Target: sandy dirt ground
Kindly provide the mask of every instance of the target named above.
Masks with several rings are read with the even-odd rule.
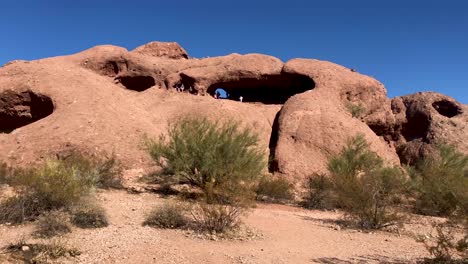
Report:
[[[247,225],[258,236],[240,240],[215,240],[195,237],[182,230],[165,230],[142,226],[146,214],[156,205],[161,203],[166,199],[154,194],[145,193],[139,194],[130,194],[124,191],[103,191],[98,194],[99,199],[106,209],[111,223],[108,227],[94,230],[76,229],[65,238],[70,246],[77,248],[82,252],[80,256],[59,261],[62,263],[210,263],[378,263],[414,263],[427,255],[423,244],[416,242],[410,231],[417,233],[425,232],[424,225],[410,224],[405,227],[408,231],[404,234],[400,234],[380,231],[376,232],[362,232],[357,230],[340,228],[335,221],[341,217],[340,212],[330,212],[316,211],[281,205],[260,204],[244,219]],[[23,237],[31,241],[30,234],[33,230],[32,224],[14,227],[0,226],[1,237],[0,244],[2,248]]]

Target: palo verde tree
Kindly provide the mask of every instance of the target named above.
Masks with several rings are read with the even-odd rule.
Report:
[[[229,199],[233,199],[250,194],[255,184],[261,175],[266,165],[264,152],[258,146],[258,135],[249,128],[241,128],[239,123],[233,121],[213,122],[203,117],[183,117],[170,124],[167,136],[162,136],[157,140],[147,140],[147,148],[151,156],[164,170],[166,175],[177,181],[184,181],[202,190],[208,196],[221,194]]]

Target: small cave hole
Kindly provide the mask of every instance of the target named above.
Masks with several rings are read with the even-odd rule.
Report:
[[[104,68],[106,73],[111,76],[116,76],[119,72],[119,68],[116,62],[115,61],[111,61],[107,63]]]
[[[121,76],[123,77],[118,77],[118,79],[122,85],[124,85],[127,89],[140,92],[144,91],[155,85],[156,83],[154,78],[150,76]]]
[[[407,141],[411,141],[417,139],[425,139],[428,133],[431,121],[430,117],[426,115],[423,113],[418,112],[418,113],[411,114],[413,115],[407,117],[407,121],[402,127],[402,134]]]
[[[440,114],[449,118],[451,118],[462,113],[462,109],[454,103],[447,100],[440,100],[442,101],[437,101],[432,104],[432,105],[436,111]]]
[[[99,66],[98,72],[104,76],[113,77],[117,76],[120,72],[127,69],[128,67],[128,62],[125,60],[110,60],[105,62]]]
[[[265,104],[283,104],[292,96],[315,88],[315,82],[309,77],[304,75],[296,74],[283,73],[278,75],[272,75],[264,76],[260,79],[250,78],[242,78],[235,81],[222,82],[211,84],[207,91],[213,97],[219,96],[215,93],[218,91],[222,96],[221,91],[225,92],[226,96],[219,99],[227,99],[246,102],[257,102]]]
[[[20,92],[9,90],[7,90],[0,93],[0,133],[9,133],[18,128],[25,126],[48,116],[54,112],[54,105],[51,98],[42,94],[32,92],[31,90]]]

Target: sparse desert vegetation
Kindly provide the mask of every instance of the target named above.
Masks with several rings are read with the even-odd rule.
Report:
[[[22,168],[10,169],[8,173],[4,178],[4,182],[11,186],[14,190],[14,194],[0,203],[0,222],[17,224],[27,221],[34,220],[40,215],[53,210],[66,210],[70,211],[75,205],[82,204],[85,199],[92,196],[97,186],[102,186],[106,183],[115,183],[109,179],[119,179],[120,174],[111,172],[113,169],[114,160],[106,160],[101,163],[97,163],[89,160],[80,154],[73,154],[65,158],[60,158],[48,159],[43,164],[29,168]]]
[[[48,238],[57,236],[61,236],[71,232],[72,228],[70,221],[70,215],[66,212],[59,210],[53,210],[55,211],[50,211],[39,217],[36,223],[36,229],[34,233],[35,236],[44,238]]]
[[[265,174],[264,154],[257,148],[257,137],[252,131],[232,122],[225,123],[213,122],[203,118],[182,118],[171,125],[167,138],[162,137],[157,140],[146,140],[147,151],[163,170],[158,176],[167,188],[179,189],[178,185],[185,185],[182,192],[168,192],[165,201],[145,212],[143,225],[164,229],[190,230],[210,235],[235,232],[254,209],[255,200],[296,203],[311,209],[340,210],[343,218],[357,224],[351,228],[379,229],[402,222],[402,216],[410,214],[409,207],[416,213],[449,217],[450,222],[434,225],[434,236],[422,240],[425,248],[432,257],[421,261],[428,263],[462,263],[466,259],[467,241],[466,172],[468,161],[466,156],[445,145],[438,147],[438,155],[408,168],[408,176],[400,169],[384,165],[384,161],[369,149],[369,144],[359,135],[350,139],[341,152],[329,160],[327,174],[312,174],[302,187],[305,192],[302,201],[295,200],[296,191],[293,184],[283,178]],[[85,155],[74,154],[47,160],[42,166],[18,169],[2,165],[2,182],[13,188],[15,194],[1,201],[1,222],[19,224],[35,220],[34,237],[48,239],[37,243],[23,241],[10,245],[5,248],[13,258],[36,263],[48,263],[58,258],[79,256],[80,252],[62,244],[62,238],[72,236],[73,226],[86,229],[108,227],[110,223],[105,209],[96,199],[96,188],[121,187],[121,170],[113,167],[118,162],[114,159],[89,160]],[[190,196],[191,191],[199,194]]]
[[[6,248],[7,252],[10,252],[12,256],[8,260],[8,262],[17,263],[35,263],[39,264],[54,263],[58,262],[54,262],[61,258],[74,257],[78,256],[82,253],[80,251],[72,247],[70,247],[64,239],[56,238],[57,239],[52,239],[46,242],[30,244],[21,239],[21,240],[15,242],[10,244]]]
[[[0,196],[0,224],[13,225],[19,225],[34,221],[35,229],[32,233],[33,237],[45,239],[39,243],[26,243],[23,239],[19,242],[6,247],[7,252],[11,252],[12,260],[23,261],[27,263],[48,263],[62,257],[72,257],[80,254],[78,250],[68,248],[64,243],[62,238],[74,230],[72,225],[82,228],[94,228],[107,226],[108,222],[104,209],[93,200],[97,188],[119,187],[117,179],[121,177],[119,170],[113,167],[118,163],[113,159],[92,160],[81,153],[74,152],[64,158],[59,156],[48,159],[42,164],[32,166],[28,168],[21,167],[15,168],[4,166],[1,172],[2,183],[12,188],[11,194],[6,197]]]
[[[378,229],[393,223],[399,218],[394,207],[403,193],[405,182],[403,175],[397,168],[389,167],[385,167],[382,160],[374,153],[369,150],[368,144],[362,136],[357,136],[349,140],[348,144],[339,155],[331,159],[328,165],[329,176],[319,175],[314,175],[309,178],[307,189],[309,193],[306,195],[305,202],[307,207],[328,209],[334,205],[339,208],[345,211],[347,218],[355,220],[358,225],[364,228],[371,228]]]
[[[258,136],[250,128],[241,128],[239,124],[233,121],[219,122],[214,122],[202,117],[184,117],[171,124],[168,133],[168,138],[161,137],[156,141],[147,139],[147,149],[155,161],[162,167],[169,182],[178,183],[187,183],[203,192],[203,195],[191,209],[191,216],[199,229],[211,232],[222,232],[235,227],[239,224],[240,218],[254,203],[256,185],[266,167],[264,154],[258,147]],[[161,217],[167,215],[162,213]]]
[[[433,224],[436,233],[433,240],[425,241],[426,248],[434,258],[426,261],[429,263],[465,263],[468,259],[468,156],[457,151],[453,146],[447,145],[438,145],[436,155],[419,161],[415,166],[409,169],[413,184],[413,189],[416,194],[414,205],[414,210],[419,213],[430,215],[435,215],[448,217],[449,221],[444,224]],[[461,229],[458,236],[454,235],[454,230],[459,230]]]
[[[347,101],[346,108],[350,114],[351,112],[352,117],[355,118],[360,118],[365,112],[365,108],[360,103],[356,103],[348,102]]]
[[[286,202],[294,200],[294,185],[288,180],[284,178],[279,177],[275,177],[271,175],[266,175],[261,177],[255,190],[257,198],[257,200],[263,201],[278,202]]]
[[[419,161],[415,166],[409,169],[411,177],[413,181],[413,189],[416,193],[416,199],[414,207],[416,212],[427,215],[455,217],[459,214],[466,216],[468,208],[468,156],[457,151],[453,146],[445,145],[439,145],[435,156]]]
[[[187,217],[188,210],[187,206],[179,202],[169,202],[169,201],[152,209],[152,211],[146,216],[146,220],[143,224],[155,227],[162,228],[181,228],[186,227],[189,221]]]
[[[404,215],[411,213],[401,208],[405,201],[412,201],[411,206],[416,213],[427,215],[433,215],[449,217],[449,222],[442,224],[432,224],[437,233],[432,238],[425,242],[426,248],[433,257],[424,261],[428,263],[464,263],[467,257],[468,219],[467,209],[468,193],[468,156],[456,151],[453,146],[445,145],[439,145],[434,156],[422,160],[414,166],[407,167],[409,177],[405,177],[399,168],[385,167],[382,160],[369,150],[369,146],[362,136],[353,137],[340,154],[330,160],[328,167],[329,175],[315,174],[309,177],[306,186],[306,194],[302,203],[306,208],[325,209],[339,208],[345,212],[345,217],[356,220],[361,227],[378,229],[398,222]],[[454,230],[458,230],[458,238],[452,234]]]
[[[105,209],[92,198],[88,198],[82,200],[76,204],[70,209],[71,213],[71,222],[76,226],[82,228],[100,228],[108,226],[109,222]]]

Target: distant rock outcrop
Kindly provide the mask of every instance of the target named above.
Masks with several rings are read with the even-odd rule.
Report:
[[[385,89],[381,83],[369,77],[365,76],[333,63],[323,61],[302,59],[295,59],[286,63],[284,67],[285,72],[302,74],[308,76],[314,80],[316,84],[315,89],[295,96],[288,100],[281,110],[278,121],[278,139],[275,149],[275,167],[281,173],[302,178],[314,172],[325,172],[327,161],[333,156],[339,153],[350,138],[360,134],[365,136],[366,140],[371,144],[371,149],[377,153],[390,164],[399,165],[399,160],[394,150],[380,138],[359,118],[353,118],[347,107],[350,104],[360,105],[364,110],[363,115],[368,115],[380,111],[381,105],[387,102]]]
[[[136,48],[131,52],[142,54],[140,55],[158,57],[173,59],[188,59],[189,57],[187,53],[178,43],[174,42],[155,42],[151,42]]]
[[[237,120],[259,132],[264,151],[270,153],[270,170],[286,176],[301,178],[315,172],[325,172],[328,159],[339,152],[350,138],[358,134],[364,135],[373,150],[389,164],[411,163],[431,152],[434,145],[444,142],[454,144],[460,150],[468,154],[468,120],[467,107],[444,95],[433,93],[422,93],[389,99],[384,86],[376,80],[334,63],[309,59],[294,59],[285,63],[274,57],[260,54],[232,55],[200,59],[190,58],[185,50],[176,43],[152,42],[130,51],[124,48],[108,45],[95,47],[73,55],[49,58],[30,62],[20,61],[8,63],[0,69],[0,160],[21,163],[33,162],[65,149],[78,147],[89,152],[103,151],[112,152],[129,168],[142,168],[151,166],[151,161],[141,146],[143,136],[157,136],[166,131],[168,122],[182,115],[203,115],[209,118]],[[229,97],[222,100],[212,97],[220,87]],[[183,84],[186,89],[177,93],[175,88]]]
[[[407,164],[412,164],[421,158],[431,154],[437,144],[451,144],[457,147],[462,152],[468,153],[468,144],[467,140],[468,130],[468,115],[466,106],[456,102],[453,98],[437,93],[427,92],[394,98],[391,102],[391,108],[395,118],[393,122],[381,123],[377,125],[374,122],[369,124],[376,134],[383,137],[394,145],[402,163]]]

